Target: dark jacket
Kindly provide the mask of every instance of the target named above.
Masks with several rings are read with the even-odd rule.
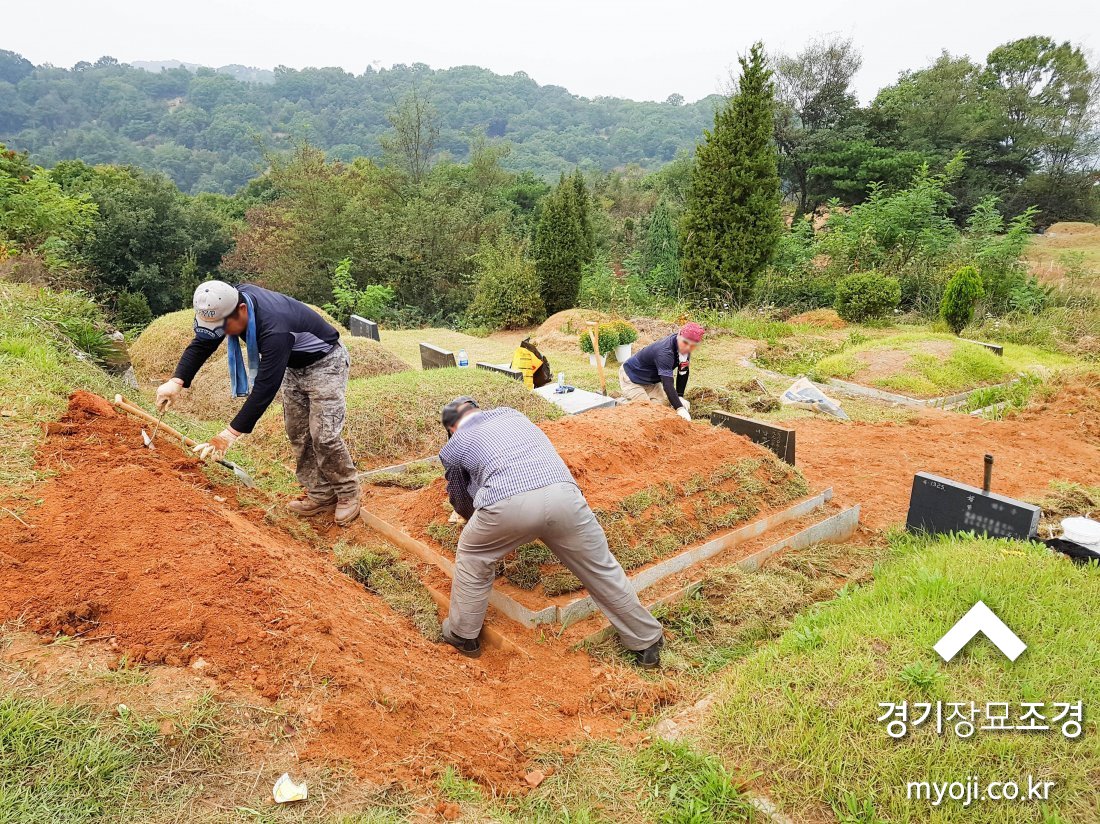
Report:
[[[310,307],[288,296],[250,284],[241,284],[237,289],[251,298],[255,314],[260,362],[257,377],[248,397],[229,426],[240,433],[250,433],[277,393],[287,368],[298,369],[311,365],[329,353],[339,342],[339,332]],[[195,337],[184,351],[174,373],[188,388],[201,367],[220,346],[221,340]]]
[[[628,377],[633,383],[641,385],[653,385],[661,382],[672,409],[678,409],[683,405],[680,398],[686,389],[689,375],[690,354],[682,363],[679,359],[678,342],[678,333],[674,333],[668,337],[659,340],[645,347],[626,361],[622,366]]]

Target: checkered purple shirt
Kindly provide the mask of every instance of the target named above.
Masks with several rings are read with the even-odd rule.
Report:
[[[544,433],[519,411],[505,406],[479,412],[466,419],[440,452],[440,458],[445,470],[449,498],[454,509],[468,520],[476,510],[521,493],[560,483],[576,483],[569,470]]]

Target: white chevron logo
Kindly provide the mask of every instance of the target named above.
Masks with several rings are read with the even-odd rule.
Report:
[[[1009,660],[1015,661],[1026,648],[1026,644],[988,607],[982,601],[978,601],[934,646],[935,651],[947,662],[951,661],[956,654],[979,633],[983,633]]]

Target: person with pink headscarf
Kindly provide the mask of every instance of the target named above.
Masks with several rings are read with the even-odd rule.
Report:
[[[695,323],[687,323],[678,332],[644,347],[620,366],[619,377],[622,396],[629,401],[642,401],[668,405],[685,420],[690,421],[689,402],[683,398],[688,380],[691,354],[702,341],[704,334],[703,328]]]

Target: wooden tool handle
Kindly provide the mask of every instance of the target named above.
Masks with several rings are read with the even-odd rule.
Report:
[[[157,423],[157,418],[143,409],[126,401],[120,394],[116,394],[114,402],[115,406],[149,423]],[[189,447],[194,447],[198,443],[174,429],[167,424],[162,422],[160,425],[160,430],[179,440]]]

